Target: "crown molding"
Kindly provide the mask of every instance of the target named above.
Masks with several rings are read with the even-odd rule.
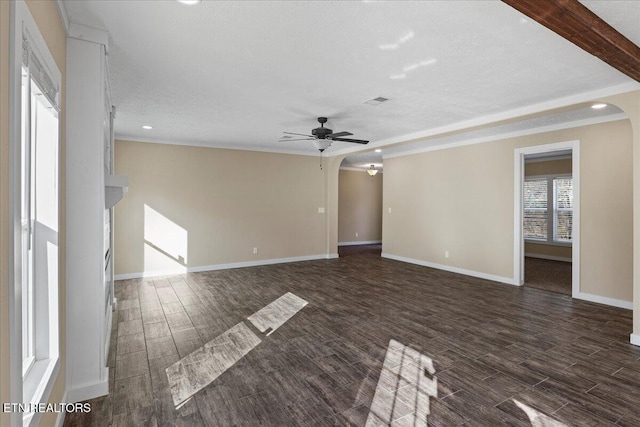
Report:
[[[109,51],[109,34],[107,31],[87,26],[73,22],[70,22],[68,36],[74,38],[98,44],[104,45],[107,56]]]
[[[70,26],[70,22],[68,16],[65,4],[64,4],[63,0],[55,0],[59,15],[62,21],[66,36],[67,35],[69,35]]]
[[[365,147],[345,148],[333,153],[332,156],[356,153],[412,140],[417,139],[425,139],[440,135],[475,127],[482,126],[526,116],[582,103],[591,102],[607,97],[640,90],[640,82],[631,81],[622,84],[547,101],[493,114],[430,129],[370,143]]]
[[[612,115],[593,118],[534,128],[519,131],[507,132],[484,137],[465,139],[451,143],[413,149],[387,155],[383,155],[383,160],[386,159],[421,153],[426,152],[435,151],[476,144],[495,141],[505,139],[525,136],[567,129],[622,120],[628,119],[628,115],[620,113]]]
[[[170,145],[184,146],[205,148],[234,150],[283,154],[297,155],[313,157],[322,157],[326,158],[330,156],[323,153],[322,155],[316,153],[304,151],[271,148],[244,146],[238,146],[219,144],[213,144],[195,141],[177,141],[152,138],[142,138],[128,135],[116,134],[114,139],[117,140],[134,142],[151,143]]]

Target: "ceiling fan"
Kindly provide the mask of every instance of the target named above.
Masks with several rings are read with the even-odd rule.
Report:
[[[353,135],[352,133],[344,131],[343,132],[333,133],[332,129],[325,128],[323,124],[327,122],[327,117],[319,117],[317,119],[321,126],[312,130],[311,135],[289,132],[282,132],[285,134],[290,135],[303,136],[307,138],[298,138],[292,139],[292,137],[288,136],[281,137],[279,141],[282,142],[307,140],[311,140],[316,148],[321,152],[328,148],[332,143],[334,141],[348,142],[353,143],[366,144],[370,141],[345,138],[343,137]]]

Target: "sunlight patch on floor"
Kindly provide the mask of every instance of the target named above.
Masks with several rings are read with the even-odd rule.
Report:
[[[395,425],[420,426],[427,426],[427,416],[430,412],[429,405],[429,397],[437,397],[437,379],[434,375],[435,371],[432,359],[411,348],[391,339],[388,347],[383,365],[366,423],[367,427]]]
[[[245,322],[240,322],[220,335],[172,365],[167,368],[166,372],[174,404],[178,408],[185,404],[192,396],[209,385],[263,341],[256,335]],[[281,326],[309,303],[289,292],[288,292],[247,318],[258,330],[267,336]]]

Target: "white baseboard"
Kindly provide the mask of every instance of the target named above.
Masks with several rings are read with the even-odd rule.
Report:
[[[107,395],[109,391],[108,374],[105,380],[81,386],[71,389],[67,389],[65,393],[65,401],[68,403],[74,403],[91,399],[98,397]]]
[[[340,242],[339,241],[338,246],[346,246],[365,245],[376,244],[380,244],[383,242],[380,240],[372,240],[370,241],[360,241]]]
[[[56,423],[55,421],[54,427],[63,427],[66,414],[66,412],[65,411],[61,411],[56,418]],[[67,392],[65,389],[61,403],[66,403],[67,401]]]
[[[205,266],[191,267],[174,270],[155,271],[120,274],[114,276],[114,280],[119,280],[143,278],[182,274],[190,272],[199,272],[239,268],[278,264],[295,262],[338,258],[338,254],[321,254],[319,255],[314,255],[294,257],[240,262],[235,263],[219,264]]]
[[[525,253],[525,257],[535,258],[540,259],[544,259],[557,261],[568,262],[572,262],[572,258],[570,257],[564,257],[548,255],[531,253]]]
[[[573,295],[573,298],[579,299],[602,304],[616,307],[626,309],[633,310],[633,303],[629,301],[622,300],[591,294],[579,292],[577,295]]]
[[[632,334],[634,333],[630,334],[630,343],[633,345],[640,346],[640,335],[638,334]]]
[[[479,278],[493,281],[518,286],[520,285],[515,284],[513,278],[499,276],[450,266],[430,262],[421,260],[404,257],[386,253],[383,252],[381,257],[409,263],[456,273]]]

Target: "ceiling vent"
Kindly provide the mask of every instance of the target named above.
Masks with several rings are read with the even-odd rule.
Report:
[[[389,100],[388,98],[381,97],[377,97],[363,102],[365,104],[376,106],[380,104]]]

